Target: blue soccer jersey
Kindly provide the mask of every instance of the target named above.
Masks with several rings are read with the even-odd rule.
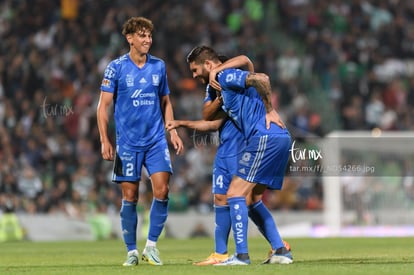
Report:
[[[246,78],[249,73],[250,72],[237,69],[228,69],[218,73],[218,79],[222,88],[223,105],[223,109],[242,132],[246,140],[251,136],[258,132],[267,134],[288,133],[287,129],[283,129],[273,123],[270,130],[266,130],[265,119],[266,112],[262,98],[253,87],[246,88],[245,85]]]
[[[236,175],[250,182],[263,184],[272,189],[281,189],[285,170],[289,156],[290,142],[290,136],[288,131],[272,123],[270,129],[266,129],[266,124],[265,120],[266,112],[262,98],[253,87],[245,88],[246,78],[249,72],[236,69],[228,69],[218,73],[218,80],[222,88],[223,105],[223,109],[233,121],[241,131],[246,141],[246,145],[244,149],[238,156],[237,170]]]
[[[245,143],[243,135],[231,119],[226,119],[226,120],[219,130],[219,135],[220,143],[217,149],[216,156],[214,162],[212,185],[212,194],[226,194],[230,185],[232,177],[237,172],[237,154],[244,149]],[[216,91],[207,84],[205,101],[203,102],[214,101],[217,96]]]
[[[121,144],[127,148],[134,150],[144,150],[161,139],[165,138],[163,115],[160,106],[160,99],[164,96],[170,93],[167,81],[166,69],[164,61],[147,53],[147,61],[143,67],[139,68],[131,59],[128,53],[109,63],[105,71],[103,80],[101,86],[101,90],[105,92],[113,93],[114,99],[114,116],[116,132],[117,144]]]
[[[243,136],[239,129],[236,126],[234,122],[230,119],[226,119],[226,120],[220,128],[219,131],[219,135],[220,143],[216,153],[218,157],[225,157],[229,156],[230,157],[236,155],[239,151],[243,149],[245,145],[245,141]],[[210,101],[214,101],[217,96],[216,91],[207,84],[206,92],[206,96],[203,103]]]

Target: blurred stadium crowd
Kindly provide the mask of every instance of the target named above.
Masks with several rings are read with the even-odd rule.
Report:
[[[321,137],[333,130],[367,130],[375,128],[386,130],[414,130],[414,2],[394,0],[350,0],[346,1],[302,0],[208,0],[204,1],[174,0],[131,1],[123,0],[53,0],[2,0],[0,7],[0,206],[12,201],[15,210],[28,213],[61,213],[81,218],[90,213],[119,212],[119,188],[110,181],[112,164],[101,159],[95,112],[104,68],[110,60],[128,50],[126,41],[121,34],[121,25],[127,17],[143,15],[154,21],[155,29],[151,53],[166,60],[173,105],[177,119],[200,119],[205,89],[192,79],[185,58],[192,46],[203,44],[211,45],[221,53],[230,56],[245,54],[254,62],[256,70],[270,74],[273,87],[274,105],[284,117],[294,139],[303,140],[309,137]],[[215,134],[198,133],[179,129],[187,150],[183,156],[172,155],[175,174],[172,178],[170,196],[172,212],[192,207],[204,213],[212,210],[211,173],[217,139]],[[316,177],[287,177],[283,192],[267,192],[266,203],[272,209],[321,210],[321,181]],[[144,176],[141,186],[140,204],[144,210],[151,195],[148,179]]]

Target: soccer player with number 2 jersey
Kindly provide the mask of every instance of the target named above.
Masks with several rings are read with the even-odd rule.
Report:
[[[174,119],[172,107],[169,96],[170,92],[167,81],[166,67],[163,60],[149,54],[152,43],[153,23],[144,17],[131,17],[124,23],[122,32],[130,46],[129,52],[110,62],[106,68],[101,85],[100,98],[97,109],[97,119],[101,143],[101,153],[104,160],[114,161],[113,181],[120,184],[122,191],[122,204],[120,213],[123,238],[127,251],[127,259],[123,265],[128,266],[137,265],[139,256],[136,239],[137,231],[137,203],[142,167],[145,168],[151,180],[153,195],[153,199],[150,211],[150,221],[147,241],[141,259],[153,265],[163,265],[156,244],[165,224],[168,214],[168,203],[169,181],[172,170],[169,150],[165,134],[164,122]],[[115,151],[108,134],[108,125],[109,119],[108,110],[112,104],[114,113],[116,146]],[[171,142],[178,155],[183,149],[183,144],[175,129],[169,131]]]

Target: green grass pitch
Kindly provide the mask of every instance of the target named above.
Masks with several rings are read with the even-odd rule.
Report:
[[[316,274],[320,275],[359,274],[414,274],[414,238],[304,238],[286,239],[291,245],[294,258],[294,263],[290,265],[260,265],[261,261],[265,258],[268,251],[268,245],[262,238],[249,239],[249,247],[252,264],[248,266],[193,266],[192,262],[205,258],[213,249],[213,240],[207,238],[183,240],[167,239],[159,240],[158,245],[165,266],[152,266],[142,262],[136,267],[123,267],[122,263],[125,259],[126,254],[122,241],[117,240],[90,242],[25,242],[0,243],[0,274],[140,274],[165,275],[215,274],[219,275],[240,274]],[[233,239],[229,239],[230,252],[234,251]],[[145,241],[139,241],[139,247],[141,252]]]

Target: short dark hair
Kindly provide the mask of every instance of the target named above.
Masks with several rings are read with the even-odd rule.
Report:
[[[223,63],[230,59],[229,57],[225,55],[220,55],[219,53],[218,58],[220,61],[221,62]]]
[[[123,24],[122,33],[124,36],[128,34],[132,34],[138,31],[147,30],[150,32],[152,32],[154,28],[152,21],[146,18],[142,17],[131,17]]]
[[[208,46],[195,46],[197,47],[193,48],[187,56],[187,63],[195,62],[196,63],[201,64],[199,63],[204,63],[207,59],[215,61],[220,61],[219,56],[215,51],[214,49]]]

